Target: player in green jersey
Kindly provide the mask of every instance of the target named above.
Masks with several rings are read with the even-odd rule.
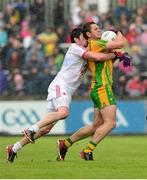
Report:
[[[80,153],[80,155],[83,159],[88,160],[93,160],[93,151],[96,147],[99,142],[109,133],[110,133],[112,129],[116,127],[116,103],[115,98],[113,94],[112,87],[112,83],[113,61],[115,60],[110,59],[110,60],[103,62],[92,62],[88,61],[89,69],[91,72],[92,79],[91,80],[91,92],[90,94],[94,104],[94,121],[92,125],[87,125],[84,127],[80,129],[67,139],[58,141],[58,151],[59,153],[58,160],[64,160],[67,150],[73,143],[83,138],[93,134],[91,141],[87,144],[87,145]],[[86,23],[83,28],[83,29],[85,36],[88,40],[88,45],[90,50],[97,52],[104,52],[108,51],[112,49],[116,49],[124,47],[126,43],[126,40],[120,32],[117,33],[117,37],[116,40],[108,42],[100,40],[101,36],[101,32],[99,26],[96,24],[92,22],[93,23]]]

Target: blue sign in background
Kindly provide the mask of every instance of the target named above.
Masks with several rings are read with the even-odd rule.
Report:
[[[118,101],[117,104],[118,109],[117,112],[117,127],[111,132],[114,134],[136,134],[140,133],[139,134],[147,133],[147,122],[146,118],[147,110],[147,102],[143,101]],[[70,133],[69,134],[74,132],[86,124],[86,122],[91,122],[92,124],[93,118],[93,105],[91,101],[85,101],[81,100],[83,101],[73,101],[71,107],[70,115],[66,121],[66,133]]]
[[[25,101],[19,102],[11,101],[9,102],[5,101],[0,104],[0,132],[4,132],[12,134],[21,134],[22,129],[30,127],[32,125],[42,118],[46,112],[46,105],[45,101]],[[118,101],[117,106],[117,125],[115,129],[113,129],[112,134],[147,134],[147,122],[146,118],[147,114],[147,101],[139,100],[133,101]],[[92,124],[93,120],[93,105],[92,101],[84,100],[73,100],[71,105],[70,114],[66,120],[60,121],[60,124],[55,126],[53,129],[53,134],[71,134],[87,124]]]

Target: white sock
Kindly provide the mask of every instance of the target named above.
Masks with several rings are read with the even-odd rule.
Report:
[[[29,130],[35,132],[36,133],[39,129],[40,128],[36,125],[33,125],[33,126],[29,128]]]
[[[20,143],[21,142],[17,142],[13,145],[12,149],[15,153],[22,148],[22,147]]]

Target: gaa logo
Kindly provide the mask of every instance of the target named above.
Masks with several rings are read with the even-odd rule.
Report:
[[[17,111],[13,109],[8,109],[4,111],[2,115],[2,119],[3,123],[7,126],[13,126],[17,124],[18,125],[22,126],[27,125],[31,125],[35,123],[40,120],[40,118],[37,112],[33,109],[31,109],[28,111],[27,112],[22,109],[18,110],[20,111],[17,110]]]

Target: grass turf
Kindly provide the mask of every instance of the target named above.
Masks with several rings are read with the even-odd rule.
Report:
[[[86,139],[74,144],[72,148],[70,148],[67,154],[65,162],[60,162],[56,161],[57,154],[56,149],[56,140],[66,138],[62,137],[47,136],[42,138],[33,145],[28,145],[18,152],[18,157],[14,163],[6,163],[6,148],[7,144],[13,143],[19,140],[21,137],[0,137],[0,178],[3,179],[79,179],[77,178],[84,179],[88,178],[91,179],[127,179],[147,179],[147,136],[109,136],[104,139],[97,147],[94,153],[94,161],[85,161],[79,158],[78,154],[81,149],[87,144],[90,139]]]

